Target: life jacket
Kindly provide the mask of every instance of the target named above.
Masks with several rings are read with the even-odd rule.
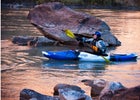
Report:
[[[96,52],[99,53],[105,53],[106,49],[106,46],[104,41],[102,40],[104,39],[98,38],[96,39],[94,39],[91,43],[92,47],[91,47],[96,54]]]

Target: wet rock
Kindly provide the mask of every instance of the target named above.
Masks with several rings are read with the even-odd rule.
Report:
[[[140,85],[138,86],[137,86],[130,88],[122,89],[115,91],[114,96],[113,95],[112,100],[140,100]]]
[[[119,82],[110,82],[106,81],[106,84],[104,88],[101,92],[99,98],[101,99],[99,100],[103,100],[108,99],[108,100],[112,98],[114,95],[115,91],[117,91],[123,89],[127,89]]]
[[[75,44],[71,41],[65,41],[65,43],[63,43],[63,44],[58,41],[53,40],[46,38],[43,36],[33,37],[35,36],[24,36],[26,37],[22,36],[15,36],[11,39],[12,43],[23,46],[25,46],[29,45],[27,46],[38,47],[52,45],[71,45],[75,46]]]
[[[41,33],[46,37],[53,40],[58,41],[61,43],[65,43],[67,41],[73,41],[72,43],[78,44],[78,42],[76,40],[69,37],[61,30],[66,29],[70,29],[73,33],[77,33],[80,35],[84,35],[85,33],[89,35],[93,34],[96,31],[100,31],[103,36],[103,39],[110,45],[116,46],[121,45],[121,42],[110,32],[110,28],[105,22],[100,20],[93,16],[92,15],[81,12],[75,11],[66,6],[61,3],[57,2],[53,2],[53,3],[42,4],[38,5],[31,10],[30,11],[28,15],[28,18],[33,25],[40,30]]]
[[[75,90],[74,90],[70,88],[65,88],[63,89],[59,89],[59,94],[60,100],[92,100],[92,98],[86,95],[82,92]]]
[[[96,98],[91,98],[90,96],[86,95],[84,91],[79,87],[74,85],[62,84],[57,84],[54,88],[54,95],[56,96],[50,96],[41,94],[33,90],[29,89],[23,89],[20,93],[20,100],[140,100],[140,85],[131,88],[127,88],[123,86],[120,82],[111,82],[100,79],[95,79],[97,80],[82,80],[82,82],[86,85],[91,86],[91,88],[95,91],[90,91],[96,93],[95,97],[96,96],[98,95],[98,97]]]
[[[57,84],[54,88],[54,96],[50,96],[41,94],[33,90],[29,89],[23,89],[20,93],[20,100],[92,100],[92,98],[90,96],[86,95],[84,91],[79,87],[74,85],[62,84]]]
[[[87,94],[86,96],[84,89],[83,91],[80,87],[74,85],[64,84],[57,84],[54,88],[54,94],[55,96],[59,96],[60,98],[60,100],[92,100],[91,97],[90,98]]]
[[[124,86],[119,82],[111,82],[100,79],[95,79],[97,80],[82,80],[82,82],[86,85],[91,87],[91,95],[92,97],[96,97],[96,99],[101,100],[139,100],[140,98],[140,85],[135,87],[129,88],[127,88]]]
[[[24,36],[26,37],[22,36],[14,36],[12,39],[12,43],[16,44],[21,45],[23,46],[28,44],[28,42],[34,40],[34,37],[28,37]]]
[[[105,94],[100,97],[100,100],[140,100],[140,86],[134,86],[136,87],[128,88],[124,88],[115,90],[114,92],[111,91],[107,91],[104,93]]]
[[[29,89],[23,89],[20,93],[20,100],[59,100],[59,98],[58,97],[54,97],[41,94],[33,90]]]
[[[91,92],[90,93],[92,97],[98,97],[103,89],[104,89],[106,85],[106,81],[102,79],[97,79],[95,80],[84,80],[80,81],[82,82],[86,85],[91,87]]]
[[[35,37],[31,36],[15,36],[11,39],[12,41],[12,43],[23,46],[28,46],[26,45],[31,46],[37,47],[47,45],[54,45],[58,42],[56,41],[54,41],[49,39],[42,36]]]
[[[55,45],[60,44],[56,41],[54,41],[49,39],[42,36],[37,36],[39,37],[36,37],[32,40],[28,42],[28,46],[41,47],[42,46],[51,45]]]
[[[86,92],[79,87],[74,85],[64,84],[57,84],[54,88],[54,93],[52,94],[57,95],[59,95],[59,91],[61,88],[61,90],[66,88],[69,89],[76,91],[78,91],[82,93],[84,93]]]

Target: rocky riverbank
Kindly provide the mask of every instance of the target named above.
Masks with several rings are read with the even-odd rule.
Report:
[[[54,88],[54,93],[53,91],[54,96],[50,96],[42,94],[39,93],[33,90],[29,89],[23,89],[20,93],[20,100],[29,100],[33,99],[38,100],[139,100],[140,98],[140,86],[136,86],[131,88],[127,88],[124,86],[119,82],[112,82],[101,79],[91,80],[86,80],[88,79],[80,81],[82,82],[86,85],[91,87],[90,96],[86,95],[84,90],[82,90],[79,86],[66,84],[57,84]]]

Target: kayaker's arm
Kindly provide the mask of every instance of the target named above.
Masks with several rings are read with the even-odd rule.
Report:
[[[93,40],[93,38],[87,39],[89,38],[81,37],[82,38],[78,37],[76,39],[81,42],[86,43],[91,43]]]

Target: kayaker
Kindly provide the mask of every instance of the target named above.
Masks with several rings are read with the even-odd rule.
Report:
[[[93,52],[93,54],[102,55],[108,55],[104,52],[106,52],[106,47],[105,43],[101,37],[101,33],[97,31],[92,35],[94,37],[89,39],[83,37],[82,40],[84,43],[89,43],[89,45]]]

